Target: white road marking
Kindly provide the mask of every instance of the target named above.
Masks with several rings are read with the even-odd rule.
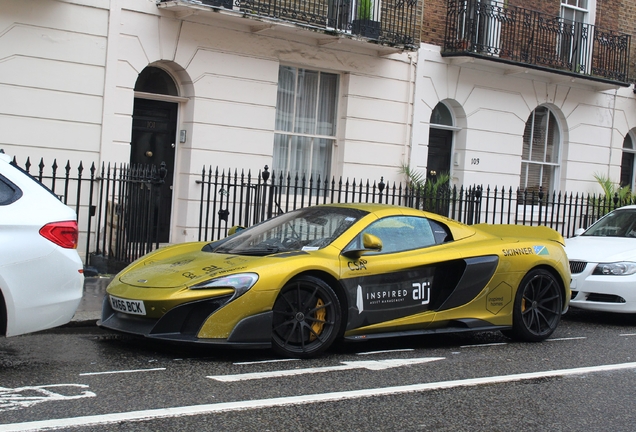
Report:
[[[271,363],[284,362],[293,361],[297,361],[300,359],[276,359],[274,360],[253,361],[251,362],[237,362],[233,364],[236,365],[245,365],[260,364]]]
[[[607,365],[517,374],[511,375],[458,380],[390,387],[288,397],[232,402],[147,410],[70,418],[56,419],[0,425],[0,432],[53,429],[109,424],[126,421],[138,421],[199,415],[254,409],[260,409],[283,406],[347,400],[368,397],[374,397],[453,388],[512,382],[550,377],[558,377],[630,369],[636,369],[636,362],[611,365]]]
[[[141,372],[158,371],[162,371],[167,369],[165,368],[150,368],[148,369],[127,370],[111,371],[97,372],[85,373],[81,373],[78,375],[83,376],[102,375],[109,374],[113,374],[134,373]]]
[[[556,338],[546,339],[547,342],[554,341],[563,341],[576,340],[587,339],[587,337],[569,337],[567,338]]]
[[[233,382],[269,378],[283,377],[307,374],[319,373],[357,369],[382,370],[386,369],[441,360],[445,358],[418,358],[414,359],[394,359],[374,361],[375,360],[365,361],[342,362],[341,365],[325,367],[271,371],[230,375],[219,375],[206,377],[219,381],[226,382]]]
[[[621,334],[618,336],[623,336],[627,337],[636,336],[636,333],[632,333],[630,334]]]
[[[90,386],[81,384],[51,384],[53,385],[29,386],[14,388],[8,388],[0,387],[0,411],[14,410],[22,408],[26,408],[43,402],[67,400],[89,397],[96,397],[95,393],[87,390],[79,390],[86,389]],[[74,393],[72,394],[63,394],[61,393]]]
[[[371,355],[385,353],[401,352],[405,352],[414,351],[414,349],[397,349],[393,350],[380,350],[376,351],[366,352],[357,353],[356,355]]]

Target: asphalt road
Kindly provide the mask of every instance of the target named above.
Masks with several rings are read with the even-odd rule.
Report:
[[[343,346],[316,360],[284,360],[267,351],[229,351],[153,343],[108,332],[94,327],[70,327],[0,340],[0,430],[145,431],[171,430],[188,431],[493,431],[596,431],[633,431],[636,423],[636,316],[570,311],[550,340],[542,343],[515,343],[496,333],[490,333],[397,339]]]

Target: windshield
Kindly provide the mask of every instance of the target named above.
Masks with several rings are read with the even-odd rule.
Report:
[[[581,235],[585,236],[632,237],[636,237],[636,209],[626,209],[624,210],[616,210],[610,213],[601,219]]]
[[[263,255],[300,250],[317,250],[328,245],[368,212],[356,209],[325,206],[306,207],[263,222],[238,233],[221,242],[216,248],[211,244],[213,252],[221,253],[251,255]]]

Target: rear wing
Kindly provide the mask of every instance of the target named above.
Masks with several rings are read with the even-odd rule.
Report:
[[[565,241],[562,235],[554,229],[544,226],[530,226],[506,224],[475,224],[474,227],[493,236],[511,238],[538,239],[554,241],[564,246],[565,245]]]

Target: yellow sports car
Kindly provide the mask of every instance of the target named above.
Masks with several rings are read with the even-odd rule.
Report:
[[[374,204],[340,204],[307,207],[268,220],[215,242],[194,242],[160,248],[133,263],[117,275],[107,289],[100,327],[155,339],[215,344],[220,346],[272,348],[283,356],[306,358],[318,355],[330,347],[336,339],[355,340],[431,333],[498,330],[513,338],[528,341],[542,341],[552,334],[568,307],[570,274],[562,236],[551,228],[508,225],[466,225],[438,215],[404,207]]]

